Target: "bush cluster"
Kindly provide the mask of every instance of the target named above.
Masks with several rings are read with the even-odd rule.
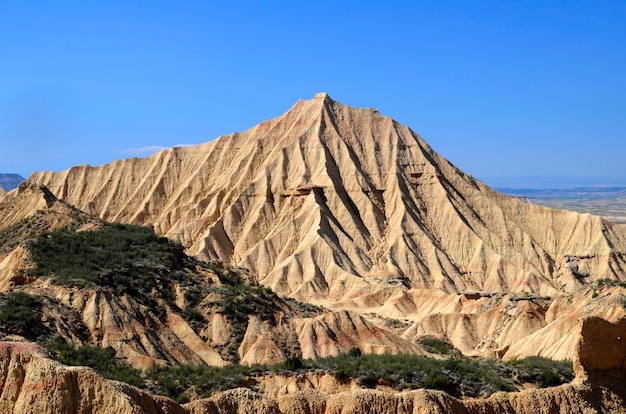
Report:
[[[28,294],[24,292],[14,292],[0,293],[0,331],[9,334],[15,334],[23,336],[30,339],[34,339],[48,331],[42,324],[42,301],[40,297]]]
[[[291,357],[281,364],[248,366],[234,364],[223,368],[185,365],[160,367],[152,367],[147,374],[152,391],[186,403],[190,398],[205,398],[216,392],[242,386],[253,387],[255,383],[254,377],[267,373],[288,373],[295,374],[313,370],[321,370],[332,373],[340,382],[355,378],[359,386],[372,388],[382,384],[401,390],[423,388],[443,390],[457,397],[485,397],[497,391],[509,391],[515,389],[519,378],[527,382],[533,382],[543,387],[562,384],[574,379],[571,361],[554,361],[539,357],[532,357],[508,363],[493,360],[468,358],[458,354],[446,359],[403,354],[363,355],[358,348],[352,348],[347,354],[315,360],[304,360],[298,357]]]
[[[38,237],[29,241],[28,246],[37,267],[32,272],[37,276],[53,276],[54,281],[60,284],[99,285],[110,284],[112,275],[116,274],[128,278],[140,276],[145,269],[156,269],[165,272],[172,269],[175,261],[172,246],[169,240],[158,236],[148,227],[111,223],[105,223],[100,229],[78,232],[66,228],[44,233]],[[129,282],[129,287],[138,287]]]
[[[26,243],[36,267],[28,271],[35,276],[50,277],[55,284],[85,287],[110,287],[120,294],[128,294],[141,303],[155,310],[160,310],[156,299],[162,299],[173,305],[173,294],[172,283],[186,278],[184,268],[188,261],[179,245],[163,237],[157,236],[151,228],[141,226],[111,223],[104,223],[99,229],[77,232],[71,229],[61,229],[44,233]]]
[[[160,395],[164,395],[174,399],[181,403],[185,403],[192,399],[208,397],[217,392],[249,385],[251,375],[256,372],[263,372],[269,368],[264,366],[251,366],[235,364],[222,367],[213,367],[202,365],[181,364],[174,366],[154,366],[147,370],[146,376],[150,391]]]
[[[63,364],[73,366],[86,366],[92,368],[105,378],[124,382],[140,388],[145,387],[145,383],[140,371],[130,366],[126,363],[116,358],[116,351],[111,347],[87,346],[89,345],[78,347],[73,344],[69,344],[57,337],[42,343],[52,357]]]
[[[537,356],[532,356],[519,360],[514,360],[507,362],[507,365],[516,368],[520,379],[527,382],[537,382],[543,387],[555,386],[572,380],[574,375],[573,368],[571,361],[567,360],[556,361],[548,358]]]
[[[614,286],[618,286],[626,288],[626,281],[622,281],[605,278],[596,281],[597,286],[600,287],[607,286],[611,287]]]
[[[418,341],[426,351],[436,354],[449,354],[454,348],[451,343],[441,339],[428,337],[424,337]]]
[[[348,353],[336,357],[319,359],[314,361],[306,361],[305,366],[333,372],[338,379],[356,378],[360,385],[366,387],[373,387],[379,384],[385,384],[399,390],[424,388],[445,390],[452,395],[459,396],[480,396],[500,390],[510,390],[513,386],[502,378],[495,361],[473,359],[457,355],[447,359],[439,359],[422,356],[404,354],[392,355],[387,354],[379,355],[372,354],[357,356]]]

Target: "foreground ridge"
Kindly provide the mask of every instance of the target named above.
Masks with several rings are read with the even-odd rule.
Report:
[[[0,342],[0,368],[4,374],[0,383],[0,410],[17,414],[32,412],[65,414],[77,412],[86,413],[106,412],[127,413],[214,413],[218,412],[249,413],[304,413],[317,414],[341,412],[346,414],[357,413],[464,413],[509,412],[523,413],[548,412],[575,413],[622,412],[625,402],[624,376],[626,356],[625,349],[619,342],[626,333],[626,319],[611,323],[600,318],[588,318],[578,325],[579,340],[575,362],[576,379],[573,383],[545,389],[536,389],[510,393],[497,393],[486,399],[458,400],[441,391],[422,390],[394,393],[371,390],[356,390],[348,392],[331,393],[314,390],[285,390],[273,398],[245,389],[236,389],[217,394],[210,398],[191,402],[182,406],[169,399],[152,395],[136,388],[117,382],[104,380],[90,369],[78,367],[65,367],[47,358],[44,350],[32,344],[9,342]],[[602,353],[608,350],[614,351],[609,355]]]

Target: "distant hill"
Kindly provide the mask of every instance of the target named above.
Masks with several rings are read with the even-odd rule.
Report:
[[[9,191],[17,187],[21,182],[25,180],[23,177],[18,174],[6,174],[0,173],[0,187],[5,190]]]

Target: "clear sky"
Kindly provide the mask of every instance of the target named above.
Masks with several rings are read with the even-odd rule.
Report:
[[[416,131],[438,152],[477,178],[535,176],[626,177],[626,1],[220,1],[99,1],[0,1],[0,172],[28,175],[37,170],[61,170],[80,164],[100,165],[116,159],[147,155],[156,148],[204,142],[237,131],[242,131],[288,110],[299,98],[310,99],[316,92],[327,91],[334,100],[357,107],[374,107]]]

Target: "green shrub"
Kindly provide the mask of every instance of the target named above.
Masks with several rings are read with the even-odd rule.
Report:
[[[555,371],[551,370],[547,370],[541,372],[539,376],[539,381],[542,387],[558,386],[564,383],[559,373]]]
[[[22,335],[30,339],[34,339],[48,330],[42,324],[42,302],[41,298],[22,292],[9,292],[0,294],[0,330],[6,333]]]
[[[531,380],[538,382],[540,386],[545,387],[559,385],[571,381],[574,376],[572,361],[568,360],[555,361],[548,358],[537,356],[532,356],[519,360],[508,361],[507,365],[514,367],[525,377]]]
[[[301,358],[297,357],[289,357],[284,363],[285,368],[290,371],[295,371],[301,369],[303,366],[303,362]]]
[[[350,356],[354,358],[356,357],[360,357],[362,354],[362,352],[360,348],[356,347],[352,347],[348,352],[348,356]]]
[[[423,383],[424,387],[430,389],[448,390],[453,384],[447,376],[440,372],[436,372],[428,375],[424,378]]]
[[[111,379],[123,382],[139,387],[144,387],[145,384],[140,371],[131,367],[124,362],[117,359],[115,350],[111,347],[104,348],[96,346],[84,346],[78,347],[73,344],[68,344],[59,338],[55,338],[45,342],[43,344],[53,358],[65,365],[76,366],[86,366],[92,368],[105,378]]]
[[[181,403],[188,402],[191,395],[200,398],[210,397],[213,393],[243,386],[249,383],[249,375],[257,371],[269,371],[268,367],[262,366],[230,365],[222,367],[212,367],[204,365],[196,365],[183,364],[175,366],[153,366],[147,370],[146,375],[148,387],[152,392],[172,398]]]
[[[451,352],[454,348],[450,343],[446,341],[441,339],[428,337],[424,337],[418,341],[427,352],[438,354],[447,354]]]

